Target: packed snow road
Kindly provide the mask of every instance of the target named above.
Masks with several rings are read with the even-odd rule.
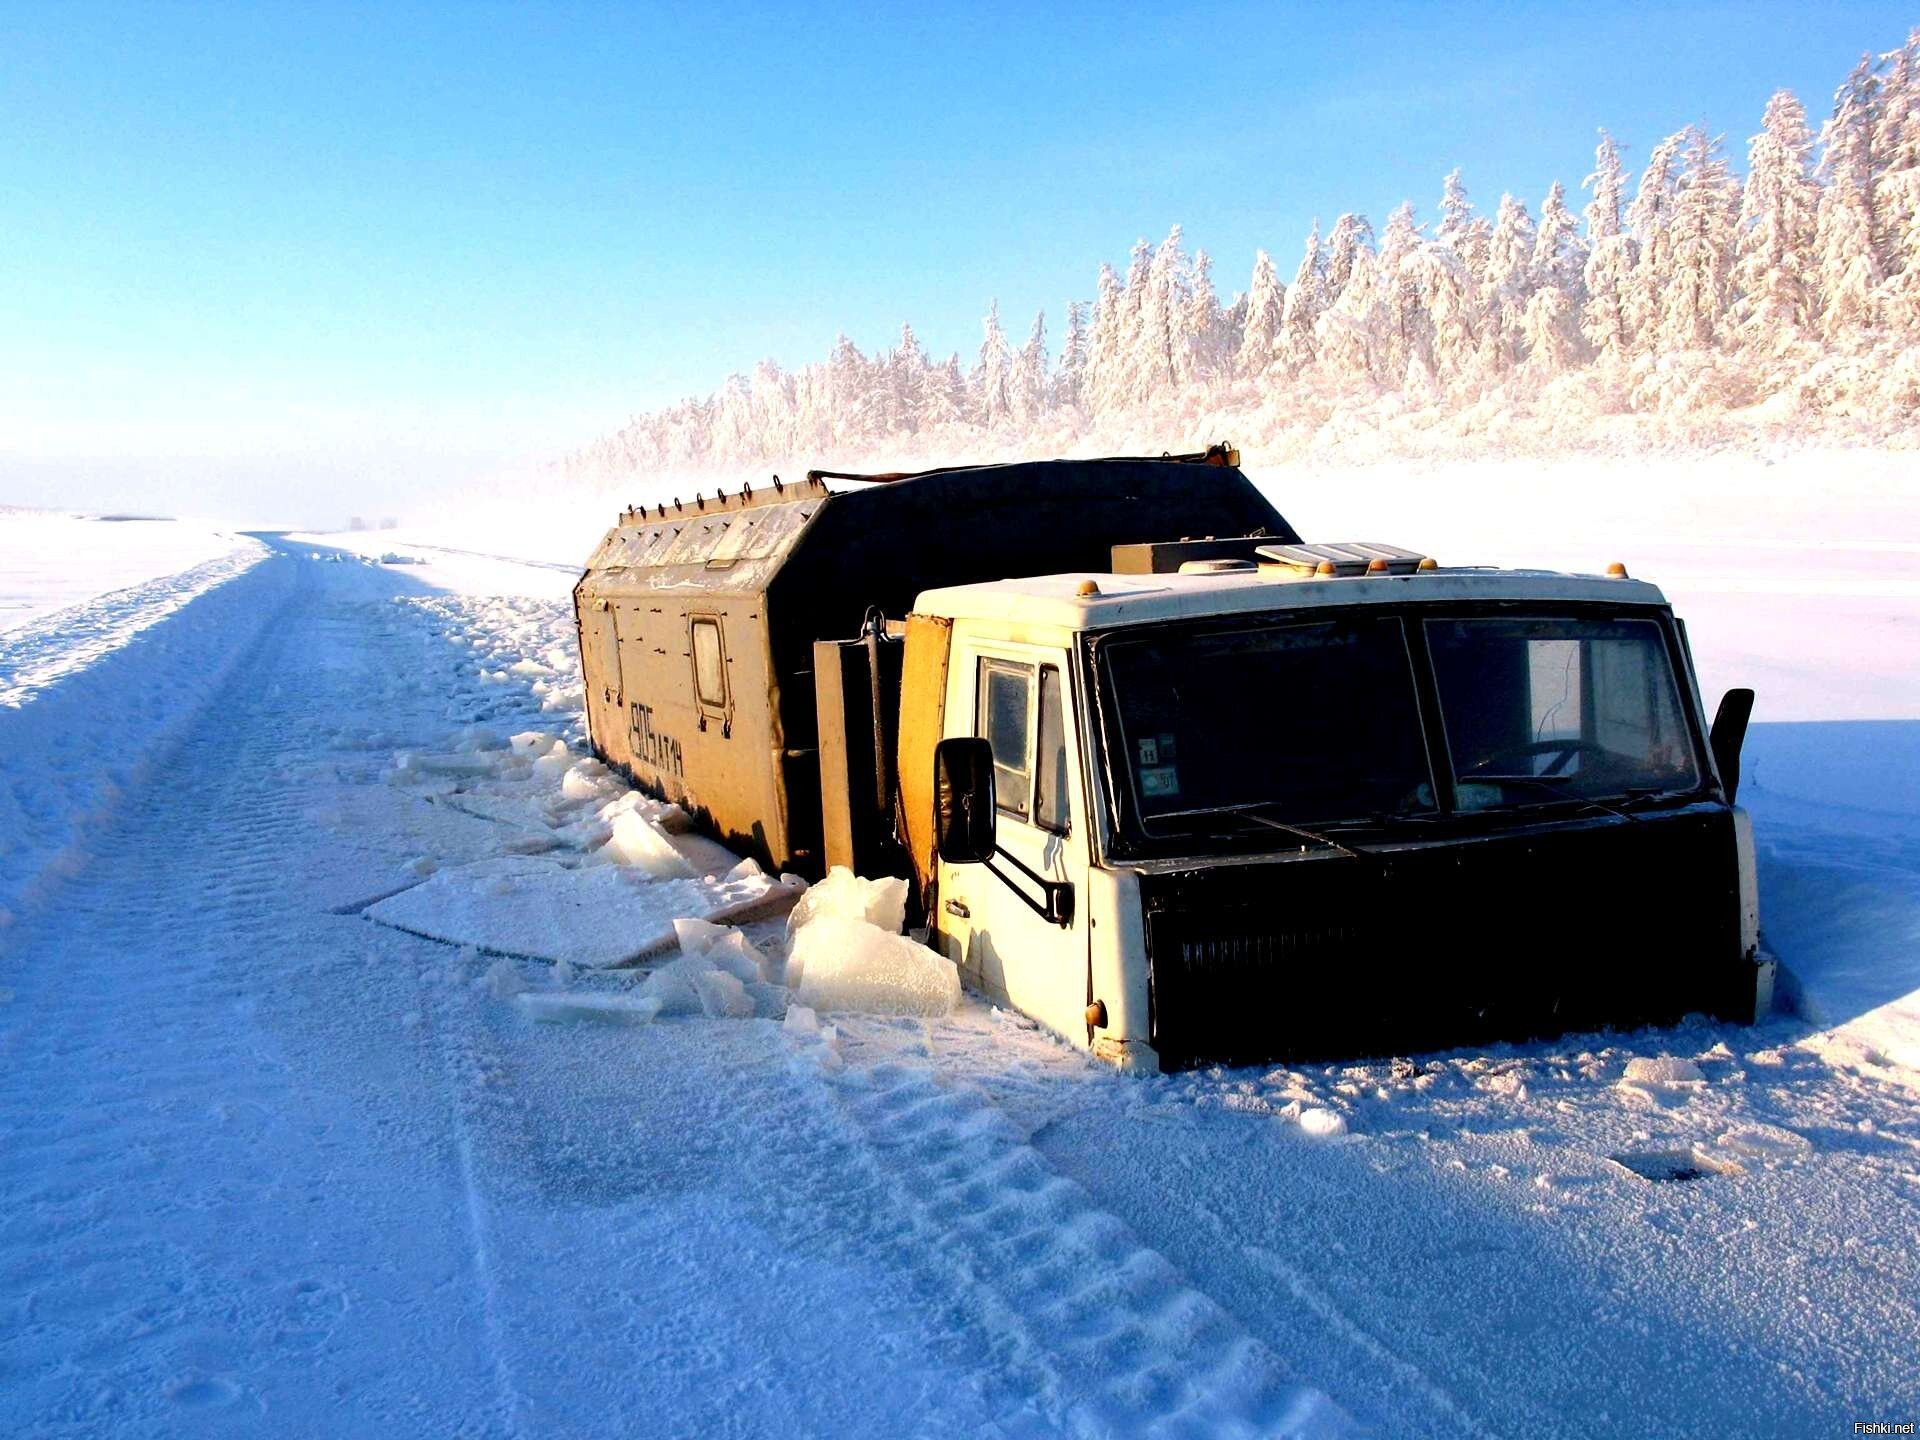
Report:
[[[550,766],[553,834],[535,836],[465,778],[481,761],[423,764],[483,731],[580,733],[563,601],[437,596],[415,574],[281,541],[273,554],[166,622],[216,614],[235,651],[214,667],[191,644],[160,645],[213,676],[188,723],[159,737],[0,930],[0,1421],[6,1434],[593,1435],[1847,1433],[1853,1419],[1910,1420],[1920,1409],[1920,1116],[1907,1070],[1824,1043],[1805,1021],[1588,1038],[1399,1062],[1123,1079],[978,1001],[941,1020],[843,1016],[829,1028],[691,1015],[635,1026],[531,1025],[512,992],[625,995],[637,971],[574,975],[373,924],[366,912],[433,872],[571,841],[580,767]],[[1829,850],[1771,861],[1788,878],[1834,859]],[[1893,890],[1913,852],[1887,846]]]

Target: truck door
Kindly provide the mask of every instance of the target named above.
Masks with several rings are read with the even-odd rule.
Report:
[[[1010,1004],[1082,1046],[1086,1041],[1088,922],[1084,909],[1089,854],[1085,796],[1066,653],[1039,647],[956,641],[947,699],[948,733],[985,736],[994,746],[998,844],[1004,855],[988,865],[939,865],[939,925],[968,982],[989,996]],[[1065,925],[1037,913],[1041,890],[1019,867],[1072,887],[1071,909]]]

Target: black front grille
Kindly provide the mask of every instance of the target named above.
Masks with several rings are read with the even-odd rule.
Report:
[[[1542,827],[1354,858],[1334,853],[1143,876],[1142,891],[1151,974],[1153,1041],[1164,1065],[1326,1059],[1408,1052],[1550,1035],[1570,1030],[1669,1023],[1692,1011],[1738,1012],[1740,975],[1737,878],[1730,814],[1704,805],[1673,814]]]

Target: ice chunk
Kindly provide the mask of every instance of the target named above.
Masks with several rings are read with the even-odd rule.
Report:
[[[504,750],[508,748],[509,742],[496,731],[481,725],[472,725],[460,731],[457,737],[457,748],[464,752],[473,753]]]
[[[1317,1138],[1334,1138],[1347,1134],[1348,1126],[1344,1117],[1335,1111],[1320,1107],[1309,1107],[1300,1112],[1297,1123],[1303,1132]]]
[[[1687,1059],[1663,1055],[1658,1057],[1635,1057],[1628,1060],[1624,1069],[1623,1080],[1628,1082],[1661,1085],[1703,1083],[1705,1077],[1695,1063]]]
[[[693,975],[682,962],[677,961],[656,970],[645,979],[635,992],[638,996],[652,1000],[657,1005],[656,1014],[669,1015],[705,1013],[700,993],[693,983]]]
[[[698,919],[679,918],[674,920],[673,927],[680,950],[684,955],[701,955],[729,933],[729,927]]]
[[[715,964],[749,984],[775,980],[774,966],[738,929],[730,929],[710,946],[705,953]]]
[[[569,767],[562,780],[561,790],[565,797],[572,800],[588,800],[604,796],[615,783],[606,767],[597,760],[583,759]]]
[[[817,1036],[821,1027],[816,1011],[806,1005],[792,1004],[788,1009],[782,1026],[787,1032],[799,1036]]]
[[[622,1025],[643,1025],[652,1022],[661,1012],[661,1002],[655,997],[631,994],[538,992],[527,992],[515,996],[515,1003],[528,1018],[539,1023],[564,1023],[582,1021]]]
[[[896,936],[904,927],[908,889],[906,880],[894,878],[871,880],[860,877],[844,867],[835,866],[823,881],[807,890],[796,903],[789,916],[788,930],[794,934],[818,917],[831,916],[868,923]]]
[[[853,1011],[931,1016],[949,1014],[958,1004],[960,989],[957,971],[949,960],[909,939],[867,921],[829,912],[815,914],[795,935],[788,968],[789,979],[799,969],[796,1002],[820,1011]],[[809,893],[816,893],[832,883],[831,879]]]
[[[662,832],[636,810],[626,810],[613,818],[611,839],[595,855],[618,865],[635,867],[656,878],[687,878],[695,874],[693,869]]]
[[[736,976],[722,969],[714,968],[695,974],[692,979],[705,1015],[716,1018],[751,1018],[755,1012],[754,1002],[747,994],[744,983]]]

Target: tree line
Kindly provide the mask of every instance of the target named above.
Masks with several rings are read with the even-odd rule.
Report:
[[[1384,397],[1444,414],[1577,375],[1606,386],[1613,405],[1629,409],[1752,405],[1788,391],[1798,405],[1920,409],[1920,29],[1896,51],[1863,57],[1841,85],[1817,137],[1798,98],[1784,89],[1771,96],[1737,177],[1720,138],[1693,124],[1659,141],[1633,178],[1613,137],[1602,129],[1578,217],[1556,181],[1534,211],[1505,194],[1490,217],[1476,210],[1458,169],[1446,176],[1431,226],[1403,202],[1377,232],[1365,215],[1350,212],[1310,231],[1288,279],[1261,249],[1245,290],[1222,303],[1206,251],[1189,252],[1178,224],[1157,246],[1136,242],[1123,274],[1103,263],[1092,300],[1070,303],[1057,355],[1042,313],[1017,345],[991,305],[974,360],[932,358],[908,324],[892,348],[869,356],[842,334],[825,359],[790,372],[769,359],[712,393],[650,412],[566,459],[569,470],[609,476],[1020,437],[1059,443],[1156,416],[1284,412],[1290,402],[1361,406]],[[1873,356],[1874,365],[1836,373],[1834,355]]]

